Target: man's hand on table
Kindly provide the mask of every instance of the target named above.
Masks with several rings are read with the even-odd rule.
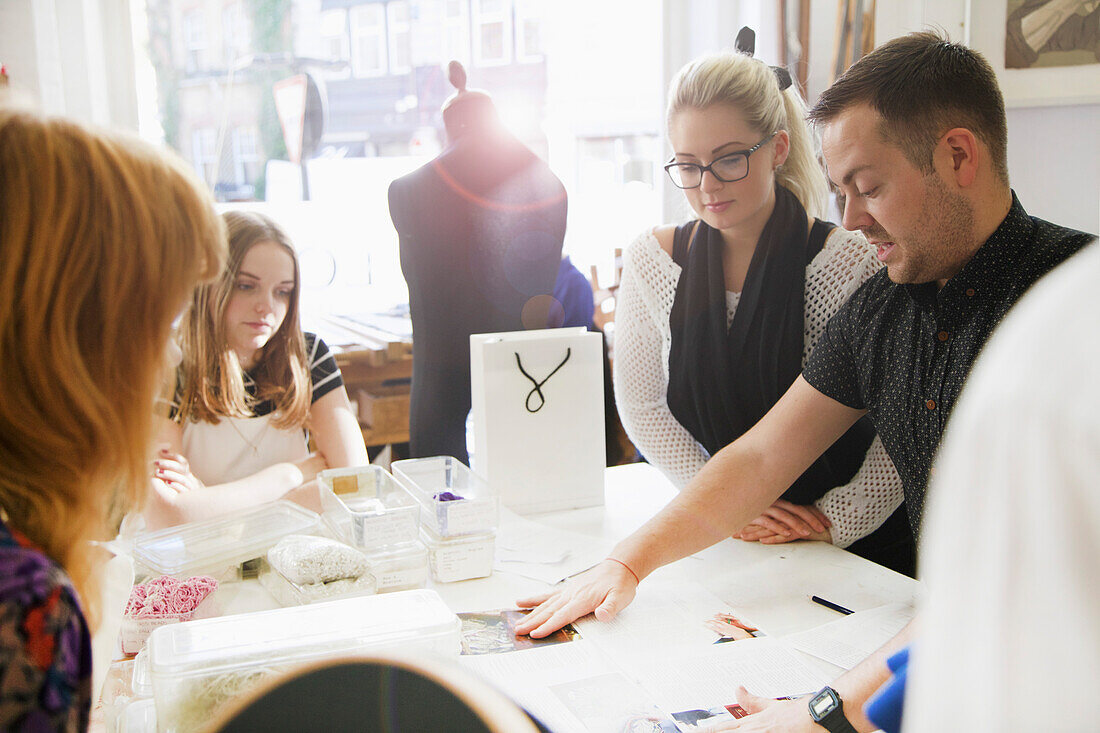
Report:
[[[764,544],[779,544],[801,539],[831,542],[830,521],[818,508],[812,505],[798,505],[780,499],[733,537],[746,541],[758,541]]]
[[[609,621],[632,601],[635,595],[637,582],[630,570],[620,563],[609,559],[570,580],[557,590],[516,601],[519,608],[534,608],[515,629],[517,634],[528,634],[534,638],[541,638],[590,613],[594,613],[599,621]]]
[[[791,700],[777,700],[758,697],[750,693],[742,687],[738,685],[736,697],[739,705],[751,714],[747,717],[732,721],[723,721],[711,727],[705,727],[706,731],[740,731],[744,733],[819,733],[825,730],[815,724],[809,714],[807,697]]]

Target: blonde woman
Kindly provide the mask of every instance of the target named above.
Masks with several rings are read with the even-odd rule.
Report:
[[[684,486],[713,454],[742,434],[769,410],[799,373],[831,315],[881,265],[863,237],[821,221],[828,188],[804,114],[804,105],[787,72],[754,59],[747,50],[700,58],[682,68],[671,84],[667,115],[669,138],[674,154],[665,169],[698,217],[684,225],[660,227],[642,235],[627,248],[618,302],[615,373],[616,398],[625,429],[639,451],[679,486]],[[742,539],[776,542],[805,538],[829,540],[902,572],[914,573],[914,544],[902,510],[901,481],[868,421],[861,421],[794,482],[784,497],[741,533]],[[857,543],[890,518],[877,535]]]
[[[198,280],[218,274],[224,257],[224,228],[210,200],[183,165],[136,140],[94,132],[70,122],[0,107],[0,362],[4,364],[0,388],[0,730],[84,730],[88,724],[91,689],[91,631],[98,625],[99,564],[88,540],[108,538],[117,512],[139,504],[146,489],[155,400],[169,371],[168,348],[171,326]]]
[[[285,233],[270,219],[258,213],[229,212],[224,215],[229,237],[229,263],[217,282],[198,287],[180,326],[183,361],[179,369],[176,393],[160,435],[163,446],[157,456],[153,481],[155,497],[146,512],[147,525],[157,527],[212,517],[228,511],[286,497],[317,509],[316,475],[323,468],[363,465],[369,462],[358,422],[351,409],[338,367],[324,342],[313,334],[302,332],[299,321],[300,275],[294,248]],[[311,434],[318,452],[309,454],[307,436]]]

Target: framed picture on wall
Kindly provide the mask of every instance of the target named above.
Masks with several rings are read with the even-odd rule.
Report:
[[[1100,103],[1100,0],[971,0],[966,20],[966,35],[971,46],[985,55],[996,72],[1008,107],[1024,107]]]

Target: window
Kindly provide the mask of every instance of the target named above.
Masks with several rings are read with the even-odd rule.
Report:
[[[468,10],[468,0],[444,0],[444,25],[443,62],[457,60],[465,65],[469,65],[470,53],[470,26]]]
[[[187,73],[194,73],[201,70],[205,67],[205,61],[206,37],[203,14],[201,10],[192,10],[183,15],[183,34],[185,57],[185,68]]]
[[[320,20],[321,52],[324,59],[332,61],[347,61],[350,55],[349,46],[349,39],[347,29],[347,14],[345,10],[341,9],[322,12]]]
[[[213,128],[202,128],[192,131],[192,159],[196,172],[208,185],[213,186],[217,178],[217,131]]]
[[[409,7],[409,23],[412,28],[409,40],[411,63],[414,67],[443,64],[443,0],[420,0]]]
[[[258,178],[260,158],[257,143],[257,132],[255,128],[247,127],[238,127],[233,130],[232,139],[232,148],[235,183],[239,186],[251,184]]]
[[[250,26],[246,19],[242,2],[235,2],[225,7],[222,14],[222,29],[224,61],[226,68],[232,67],[237,60],[249,54],[251,45]]]
[[[544,48],[542,34],[542,3],[537,0],[516,0],[515,12],[516,18],[516,57],[519,62],[538,62],[544,60]]]
[[[403,0],[387,3],[387,21],[390,74],[407,73],[410,69],[410,30],[408,1]]]
[[[475,53],[475,62],[479,65],[497,65],[510,63],[512,46],[511,10],[509,0],[473,0],[475,17],[474,23],[475,37],[474,41]]]
[[[352,67],[354,76],[378,76],[386,73],[386,58],[385,25],[382,4],[371,4],[352,8],[350,12],[352,43]]]

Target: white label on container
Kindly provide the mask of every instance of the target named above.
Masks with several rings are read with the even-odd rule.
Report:
[[[384,571],[373,570],[377,580],[377,591],[392,590],[400,588],[420,587],[425,583],[427,575],[427,565],[418,565],[417,567]]]
[[[453,547],[441,547],[431,551],[431,560],[435,577],[439,582],[450,582],[488,576],[492,571],[494,543],[492,539],[483,541],[463,543]]]
[[[360,546],[366,548],[380,547],[384,545],[414,541],[418,536],[417,514],[413,512],[401,511],[403,512],[387,512],[382,514],[353,518],[355,542]]]
[[[440,530],[439,534],[444,536],[484,532],[494,528],[494,505],[492,501],[478,500],[461,500],[450,502],[439,502],[436,507],[441,513],[439,518]]]
[[[180,623],[183,619],[179,617],[155,618],[138,618],[128,617],[123,620],[120,630],[120,637],[121,649],[124,654],[137,654],[144,647],[149,636],[153,630],[161,626],[176,623]]]

